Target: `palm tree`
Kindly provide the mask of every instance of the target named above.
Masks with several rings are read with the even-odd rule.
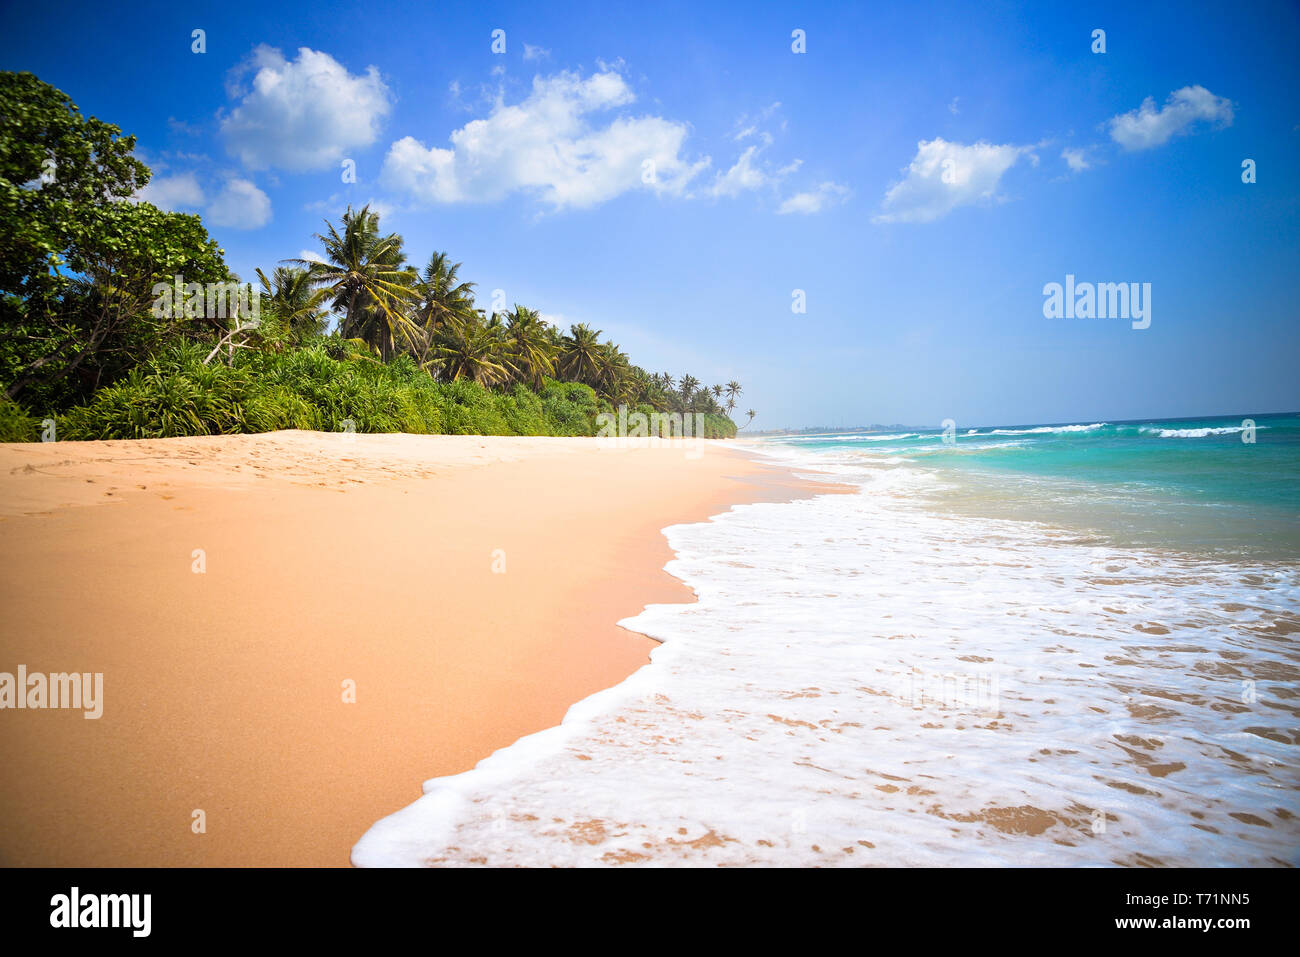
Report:
[[[462,264],[450,264],[446,253],[436,252],[431,255],[418,285],[419,301],[415,309],[415,316],[424,333],[423,341],[417,357],[422,361],[427,361],[434,331],[454,319],[466,319],[474,313],[473,282],[460,282],[457,273]]]
[[[591,330],[584,322],[570,326],[570,335],[564,339],[564,350],[560,358],[560,370],[566,379],[593,385],[597,382],[601,366],[599,357],[601,346],[599,340],[600,330]]]
[[[432,357],[425,366],[436,366],[445,381],[469,380],[484,386],[495,385],[508,380],[510,371],[501,361],[501,344],[498,338],[476,313],[470,318],[451,318],[433,332],[430,350]]]
[[[536,311],[516,304],[513,312],[507,315],[505,339],[517,376],[536,390],[541,390],[545,376],[554,375],[557,351],[547,331],[547,327]]]
[[[694,411],[693,404],[700,382],[694,376],[687,374],[681,377],[678,386],[678,390],[681,397],[683,407],[683,411]]]
[[[279,266],[274,269],[270,279],[259,267],[256,271],[272,310],[284,323],[291,333],[298,337],[323,331],[324,319],[321,305],[327,294],[324,290],[314,289],[309,270],[305,269]]]
[[[597,353],[597,384],[601,392],[614,404],[631,399],[630,389],[631,381],[630,364],[626,355],[613,342],[607,342],[601,345]]]
[[[753,420],[757,413],[751,409],[746,412],[748,419],[744,426],[740,428],[747,428],[748,426]]]
[[[729,416],[736,404],[736,399],[742,394],[743,390],[740,384],[736,380],[729,381],[725,388],[728,399],[726,408]]]
[[[309,270],[311,283],[332,298],[332,309],[345,313],[339,330],[344,338],[361,338],[377,348],[384,359],[391,357],[399,339],[411,343],[419,333],[419,327],[406,315],[405,308],[418,297],[416,282],[419,276],[406,267],[401,238],[398,234],[379,235],[379,214],[371,212],[368,205],[356,212],[350,205],[342,217],[342,233],[326,220],[327,233],[315,235],[324,248],[326,262],[293,258],[285,261]]]

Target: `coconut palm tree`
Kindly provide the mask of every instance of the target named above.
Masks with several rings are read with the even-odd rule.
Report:
[[[291,333],[300,339],[303,335],[323,332],[324,314],[321,306],[327,294],[324,290],[314,289],[308,269],[277,266],[269,279],[259,267],[256,271],[271,309]]]
[[[509,380],[510,370],[501,360],[501,343],[495,332],[484,323],[477,313],[470,317],[449,318],[432,333],[430,348],[431,358],[424,367],[437,370],[444,381],[470,380],[484,386],[496,385]]]
[[[461,282],[457,276],[461,263],[450,263],[446,253],[436,252],[431,255],[418,284],[419,300],[415,307],[415,318],[424,333],[419,359],[427,360],[432,340],[432,333],[452,319],[466,319],[474,313],[473,282]]]
[[[327,233],[316,235],[324,250],[325,262],[292,258],[284,261],[308,270],[312,285],[326,293],[334,310],[344,312],[339,331],[344,338],[360,338],[378,349],[384,360],[391,356],[400,342],[413,342],[419,334],[419,328],[407,314],[407,307],[418,298],[416,273],[405,266],[402,238],[396,234],[380,235],[379,216],[367,206],[355,212],[350,205],[342,216],[342,232],[326,220]]]
[[[571,325],[569,336],[565,337],[563,351],[560,357],[560,370],[566,379],[593,385],[597,383],[601,365],[600,353],[601,347],[599,340],[600,330],[592,330],[585,323]]]
[[[604,342],[597,352],[597,374],[595,386],[613,403],[625,402],[632,397],[629,388],[631,383],[630,364],[626,355],[613,342]]]
[[[746,415],[748,416],[747,422],[740,428],[747,428],[748,426],[753,420],[757,413],[751,409],[746,411]]]
[[[518,378],[535,390],[541,390],[544,377],[554,375],[558,351],[547,331],[547,327],[536,311],[516,304],[512,313],[508,314],[505,335],[506,345]]]
[[[683,411],[694,411],[693,405],[700,382],[694,376],[687,374],[681,377],[678,384],[678,392],[682,400]]]
[[[726,409],[729,416],[734,408],[738,397],[742,394],[743,390],[740,384],[736,380],[732,380],[726,384],[725,390],[728,397]]]

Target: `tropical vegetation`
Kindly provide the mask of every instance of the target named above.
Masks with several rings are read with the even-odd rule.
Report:
[[[198,216],[164,211],[138,198],[152,171],[134,156],[135,139],[108,123],[82,116],[67,95],[27,73],[0,73],[0,441],[34,440],[48,430],[61,439],[137,438],[266,431],[289,428],[373,432],[593,435],[600,412],[696,413],[698,434],[719,439],[736,435],[732,413],[743,390],[737,381],[708,386],[692,375],[646,371],[598,329],[579,322],[562,331],[529,305],[485,311],[447,253],[435,250],[421,266],[409,259],[402,236],[384,230],[378,211],[349,207],[315,237],[320,252],[260,269],[248,299],[214,313],[212,287],[239,282]]]

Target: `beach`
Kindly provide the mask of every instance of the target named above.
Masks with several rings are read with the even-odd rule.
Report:
[[[15,709],[3,713],[0,864],[64,866],[346,866],[353,846],[374,822],[417,799],[425,779],[462,772],[523,736],[557,725],[572,704],[623,680],[645,664],[656,641],[617,625],[649,604],[690,602],[692,590],[663,570],[673,556],[662,528],[705,520],[739,503],[789,500],[818,490],[779,466],[763,465],[722,442],[631,449],[593,439],[286,433],[134,441],[0,444],[0,604],[0,671],[103,673],[102,716],[90,721],[78,710]]]
[[[569,710],[560,726],[528,736],[463,774],[428,781],[422,799],[375,824],[352,850],[358,866],[1187,867],[1290,867],[1300,844],[1295,683],[1300,671],[1295,492],[1276,478],[1295,472],[1300,418],[1261,415],[1254,447],[1239,420],[1099,422],[970,428],[947,438],[941,429],[766,437],[751,444],[767,461],[847,487],[852,493],[740,505],[710,521],[669,527],[670,573],[697,592],[697,603],[653,604],[621,625],[660,640],[649,666]]]

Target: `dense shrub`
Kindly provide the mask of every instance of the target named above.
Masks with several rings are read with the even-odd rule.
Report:
[[[20,405],[0,394],[0,442],[28,442],[37,440],[40,435],[41,426],[39,420],[32,416]]]
[[[99,390],[87,404],[71,409],[57,419],[60,439],[147,438],[297,429],[342,431],[349,419],[355,431],[503,435],[593,435],[600,405],[594,391],[586,385],[547,381],[539,394],[519,384],[508,393],[498,393],[468,381],[437,383],[404,354],[384,365],[372,357],[344,350],[342,359],[333,358],[334,345],[326,342],[283,353],[237,352],[233,365],[203,364],[204,346],[178,346],[136,367],[117,383]],[[37,438],[40,424],[13,402],[0,406],[0,435],[13,442]]]

